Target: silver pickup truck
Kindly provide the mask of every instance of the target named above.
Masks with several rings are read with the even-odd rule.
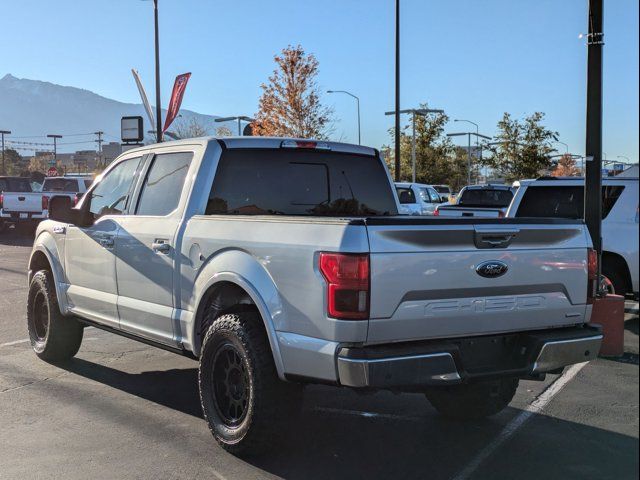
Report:
[[[491,415],[508,406],[521,378],[538,379],[567,365],[595,358],[602,338],[599,328],[589,325],[596,262],[583,221],[558,219],[443,219],[398,216],[398,201],[391,179],[378,150],[359,146],[305,140],[249,137],[182,140],[130,150],[115,160],[73,208],[68,197],[51,197],[50,219],[39,225],[29,265],[28,329],[35,354],[48,361],[65,360],[77,354],[86,324],[198,359],[202,410],[216,440],[232,453],[268,447],[284,418],[291,419],[300,403],[304,383],[320,383],[368,391],[386,389],[401,392],[422,392],[443,415],[456,418],[476,418]]]

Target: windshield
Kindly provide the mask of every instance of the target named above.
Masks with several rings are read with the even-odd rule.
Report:
[[[480,208],[484,207],[491,208],[501,208],[508,207],[513,197],[513,194],[511,190],[496,189],[467,189],[462,194],[458,202],[461,205],[469,207],[476,207]]]
[[[60,178],[48,178],[44,180],[42,190],[46,192],[47,191],[70,192],[77,193],[79,190],[78,183],[78,179]]]
[[[299,149],[294,150],[272,149],[229,149],[223,155],[219,163],[206,210],[208,214],[257,215],[367,216],[398,215],[396,204],[385,169],[378,157],[333,152]]]

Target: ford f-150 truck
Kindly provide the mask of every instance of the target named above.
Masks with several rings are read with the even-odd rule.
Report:
[[[520,379],[541,379],[547,372],[560,372],[564,366],[595,358],[603,335],[589,324],[596,262],[583,221],[562,219],[436,219],[398,215],[398,199],[384,161],[375,149],[347,144],[276,138],[242,137],[193,139],[152,145],[127,151],[114,161],[73,208],[68,197],[51,197],[50,219],[40,224],[29,263],[27,321],[32,347],[39,357],[51,362],[72,358],[80,348],[85,324],[199,359],[199,392],[204,415],[216,440],[232,453],[263,448],[271,443],[281,421],[294,415],[305,383],[321,383],[367,391],[422,392],[440,413],[452,418],[475,418],[492,415],[509,405]]]

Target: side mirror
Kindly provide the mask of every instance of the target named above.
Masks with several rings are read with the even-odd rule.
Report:
[[[49,218],[56,221],[81,226],[87,226],[86,217],[83,211],[78,209],[73,208],[72,201],[68,196],[52,196],[49,201]]]

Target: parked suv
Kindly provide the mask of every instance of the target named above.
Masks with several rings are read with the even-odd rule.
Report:
[[[638,205],[639,199],[638,178],[606,177],[602,179],[602,234],[603,246],[602,269],[606,285],[611,292],[623,295],[632,295],[638,299],[639,253],[639,234]],[[584,177],[551,177],[535,180],[526,180],[517,182],[513,185],[519,188],[507,215],[515,218],[548,217],[578,219],[584,218]]]
[[[233,453],[270,446],[283,420],[295,416],[305,383],[321,383],[367,391],[379,389],[423,393],[441,414],[459,419],[489,416],[505,408],[514,395],[520,378],[539,379],[570,364],[590,360],[597,354],[603,335],[589,323],[596,263],[583,222],[565,219],[441,219],[398,215],[396,192],[384,162],[377,150],[360,146],[291,139],[248,137],[219,139],[200,138],[147,146],[122,153],[95,182],[74,209],[70,197],[51,197],[50,219],[40,224],[29,263],[27,321],[32,347],[38,356],[50,362],[70,358],[79,350],[86,324],[199,360],[199,390],[203,413],[216,440]]]
[[[416,183],[403,183],[397,182],[395,185],[400,205],[400,213],[411,215],[433,215],[436,207],[443,202],[438,192],[432,187],[428,185]]]

